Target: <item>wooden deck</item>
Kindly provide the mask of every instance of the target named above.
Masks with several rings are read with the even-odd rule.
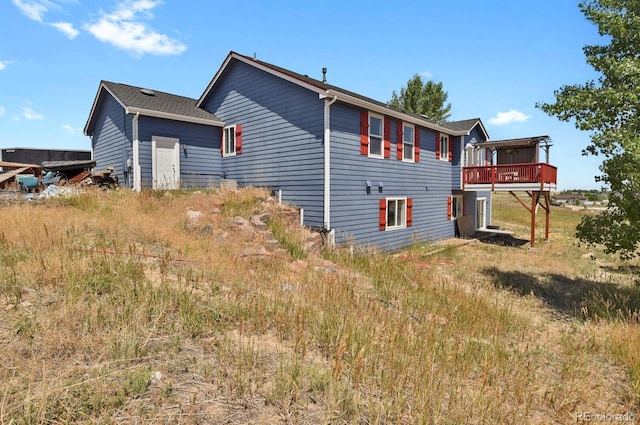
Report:
[[[463,190],[517,191],[518,190],[530,191],[534,190],[539,191],[555,191],[557,187],[557,168],[545,163],[529,163],[525,164],[516,164],[483,166],[463,167]]]

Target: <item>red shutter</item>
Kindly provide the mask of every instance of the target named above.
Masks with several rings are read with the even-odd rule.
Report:
[[[385,116],[384,121],[383,137],[384,151],[384,158],[390,158],[390,149],[391,141],[390,143],[391,125],[391,120]]]
[[[415,137],[414,142],[415,143],[414,148],[415,149],[414,160],[415,162],[419,162],[420,152],[420,146],[419,127],[415,124],[414,137]]]
[[[236,154],[241,154],[242,152],[242,124],[236,124],[235,129],[235,138],[236,150]]]
[[[403,158],[403,125],[401,121],[397,121],[396,126],[396,144],[397,148],[396,152],[396,156],[398,160],[402,160]]]
[[[379,230],[383,231],[386,230],[387,207],[387,204],[386,199],[380,199],[379,202]]]
[[[452,205],[453,201],[451,196],[450,195],[447,199],[447,220],[451,220],[452,218]]]
[[[407,198],[407,202],[406,221],[406,226],[408,227],[412,226],[412,198]]]
[[[436,139],[435,153],[436,159],[440,159],[440,133],[438,132],[436,132],[436,136],[435,141]]]
[[[448,153],[448,161],[451,162],[453,161],[453,136],[449,136],[448,139],[448,148],[449,146]]]
[[[369,126],[369,120],[368,113],[362,110],[360,120],[360,151],[361,155],[368,155],[369,149],[369,136],[368,132]]]

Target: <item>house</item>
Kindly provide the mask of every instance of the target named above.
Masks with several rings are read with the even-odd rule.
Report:
[[[242,185],[264,186],[279,192],[283,201],[296,205],[302,210],[305,225],[323,231],[335,242],[377,246],[386,250],[395,250],[419,241],[430,241],[456,236],[456,219],[471,216],[474,228],[485,228],[491,221],[491,185],[480,188],[465,187],[463,166],[476,165],[485,149],[474,149],[475,145],[488,141],[489,137],[480,119],[438,123],[327,83],[324,69],[322,81],[231,51],[198,100],[147,89],[101,81],[85,129],[85,134],[91,137],[94,157],[99,168],[113,166],[121,173],[120,180],[133,189],[211,186],[230,180]]]

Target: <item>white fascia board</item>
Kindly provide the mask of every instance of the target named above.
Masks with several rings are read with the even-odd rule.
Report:
[[[132,107],[127,107],[124,111],[128,114],[134,114],[138,113],[143,116],[174,120],[205,125],[223,127],[224,123],[220,121],[210,119],[194,117],[191,117],[147,109]]]
[[[409,115],[404,114],[366,101],[343,93],[332,90],[327,90],[325,96],[337,96],[338,100],[375,112],[414,124],[451,135],[456,136],[468,135],[467,131],[454,131],[450,129],[418,119]]]
[[[484,134],[485,136],[485,140],[487,140],[487,142],[490,138],[487,131],[482,122],[479,118],[476,123],[471,128],[467,133],[466,135],[469,135],[472,130],[477,126],[480,125],[481,130]]]
[[[101,95],[103,89],[107,91],[122,107],[124,109],[126,109],[126,105],[110,90],[105,85],[102,81],[93,102],[89,117],[85,125],[83,132],[84,135],[89,136],[88,131],[89,126],[92,121],[94,113]]]
[[[227,57],[195,106],[200,107],[204,100],[208,95],[210,91],[229,64],[232,59],[234,59],[254,67],[282,79],[317,93],[325,93],[324,89],[308,83],[264,65],[260,63],[247,58],[232,51]]]

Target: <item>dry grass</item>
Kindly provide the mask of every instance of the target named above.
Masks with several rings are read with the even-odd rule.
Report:
[[[637,323],[638,292],[626,270],[620,269],[612,258],[576,245],[571,232],[580,215],[553,209],[551,243],[539,243],[537,249],[473,243],[429,254],[435,247],[417,246],[391,256],[369,251],[353,256],[339,249],[321,256],[305,248],[307,231],[293,226],[280,207],[261,201],[268,195],[257,188],[219,192],[90,192],[81,196],[0,208],[0,423],[337,423],[575,423],[578,412],[637,413],[640,390],[640,336]],[[498,201],[493,219],[525,238],[529,222],[521,217],[520,206]],[[259,212],[269,212],[269,231],[264,232],[241,220]]]

